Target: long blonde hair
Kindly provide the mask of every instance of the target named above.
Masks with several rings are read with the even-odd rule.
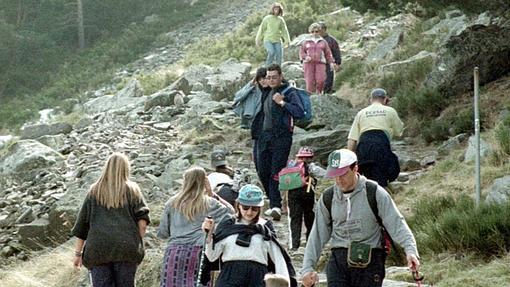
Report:
[[[128,203],[128,199],[134,202],[140,202],[143,198],[139,187],[136,183],[129,180],[130,166],[128,157],[122,153],[114,152],[108,159],[102,171],[101,175],[97,181],[91,185],[88,195],[92,197],[101,205],[109,209],[123,207]]]
[[[205,193],[207,179],[205,170],[201,167],[192,167],[184,172],[184,180],[182,189],[173,197],[171,199],[173,209],[174,208],[183,214],[187,219],[191,221],[195,219],[195,216],[202,214],[208,209],[208,198]]]

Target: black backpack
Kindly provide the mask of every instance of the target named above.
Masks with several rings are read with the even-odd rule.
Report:
[[[382,244],[384,247],[386,254],[390,255],[392,247],[395,251],[396,248],[393,241],[384,226],[378,212],[377,202],[376,197],[376,193],[378,185],[374,181],[366,180],[366,189],[367,199],[371,209],[378,223],[382,230]],[[334,190],[334,185],[325,190],[323,194],[323,202],[327,209],[331,218],[331,209]],[[332,219],[330,223],[332,225]]]

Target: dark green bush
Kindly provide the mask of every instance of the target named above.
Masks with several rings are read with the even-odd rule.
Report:
[[[409,3],[417,3],[422,6],[434,10],[439,10],[448,7],[455,7],[463,10],[469,13],[481,13],[488,10],[493,11],[504,11],[510,8],[510,3],[506,0],[492,0],[484,1],[482,6],[480,1],[474,0],[362,0],[364,1],[356,0],[342,0],[341,3],[345,6],[349,6],[361,12],[365,12],[368,10],[373,10],[385,13],[394,12],[404,8]]]
[[[495,256],[506,254],[510,247],[510,203],[501,205],[481,203],[476,209],[473,199],[467,196],[456,198],[452,196],[448,196],[426,200],[418,203],[415,209],[415,215],[408,221],[416,236],[420,248],[424,253],[431,252],[455,252],[459,253],[474,252],[486,259]]]

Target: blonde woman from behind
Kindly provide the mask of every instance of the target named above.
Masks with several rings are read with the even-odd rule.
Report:
[[[83,203],[75,224],[71,232],[77,239],[75,249],[74,266],[79,268],[82,264],[89,269],[93,286],[117,286],[127,287],[134,286],[134,280],[137,267],[144,257],[144,247],[142,239],[145,235],[146,227],[150,222],[149,211],[139,187],[135,182],[129,180],[130,164],[127,156],[121,153],[113,153],[107,161],[98,180],[91,186]]]
[[[200,257],[204,242],[205,234],[201,229],[202,222],[208,216],[216,220],[221,220],[229,214],[234,212],[233,208],[226,202],[212,192],[205,170],[200,167],[192,167],[185,171],[182,189],[167,202],[161,218],[157,234],[158,238],[168,239],[168,245],[164,256],[160,284],[161,287],[173,286],[186,287],[196,287],[198,274]]]

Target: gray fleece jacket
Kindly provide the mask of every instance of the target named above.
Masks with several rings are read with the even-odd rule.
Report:
[[[359,241],[371,245],[372,248],[382,248],[381,243],[381,229],[369,205],[366,193],[366,178],[358,174],[358,183],[348,199],[335,184],[331,208],[332,217],[330,216],[321,196],[315,208],[315,221],[308,239],[305,252],[301,274],[313,271],[316,264],[326,243],[330,241],[331,248],[348,248],[352,241]],[[376,197],[379,214],[386,229],[394,241],[404,248],[406,254],[413,254],[418,256],[416,241],[404,218],[389,195],[384,188],[378,186],[376,193]]]

